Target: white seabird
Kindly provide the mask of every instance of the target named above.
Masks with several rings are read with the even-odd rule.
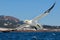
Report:
[[[17,30],[18,28],[18,30],[23,28],[24,29],[26,30],[30,28],[30,29],[34,28],[32,29],[38,30],[43,29],[43,26],[42,25],[38,23],[38,20],[46,16],[47,15],[48,15],[55,5],[55,2],[49,9],[42,14],[36,17],[31,20],[25,20],[24,23],[26,24],[21,25],[21,26],[16,28]]]
[[[19,21],[18,19],[8,16],[0,16],[0,21],[1,25],[0,23],[0,29],[1,31],[12,30],[38,30],[43,29],[43,26],[42,25],[38,23],[38,20],[49,14],[51,10],[52,10],[55,5],[55,2],[49,9],[42,14],[36,17],[31,20]]]

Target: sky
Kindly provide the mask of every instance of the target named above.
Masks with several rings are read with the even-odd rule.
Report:
[[[46,16],[45,17],[40,19],[38,22],[43,25],[54,25],[52,26],[56,25],[54,26],[60,26],[60,0],[0,0],[0,15],[12,16],[17,18],[21,20],[28,20],[26,19],[30,20],[41,14],[43,14],[43,12],[44,12],[52,6],[55,1],[56,3],[55,7],[51,10],[50,14]]]

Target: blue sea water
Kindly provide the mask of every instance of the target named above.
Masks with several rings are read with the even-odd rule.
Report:
[[[0,40],[60,40],[60,32],[0,32]]]

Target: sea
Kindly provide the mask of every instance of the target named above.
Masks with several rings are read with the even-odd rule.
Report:
[[[0,32],[0,40],[60,40],[60,32]]]

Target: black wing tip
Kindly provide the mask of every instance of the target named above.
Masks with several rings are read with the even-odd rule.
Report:
[[[46,11],[43,13],[48,13],[52,10],[56,3],[55,1],[54,4]]]
[[[55,6],[56,2],[56,0],[53,5]]]

